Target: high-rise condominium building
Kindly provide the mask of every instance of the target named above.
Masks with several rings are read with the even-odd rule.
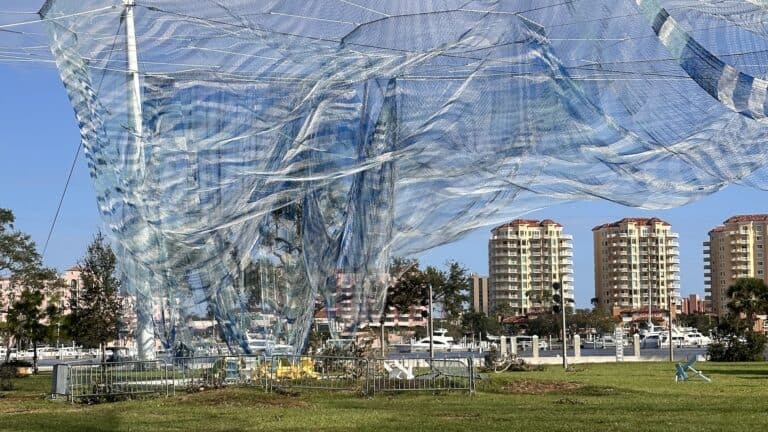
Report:
[[[492,235],[489,241],[489,265],[490,305],[492,313],[497,313],[500,307],[510,307],[509,311],[515,315],[526,315],[530,313],[538,313],[550,310],[554,282],[562,283],[566,299],[574,299],[572,236],[563,233],[563,226],[551,220],[526,220],[518,219],[492,229]]]
[[[709,241],[704,242],[705,280],[705,289],[712,306],[712,312],[720,316],[727,314],[727,304],[729,299],[727,295],[728,288],[739,278],[745,277],[758,278],[768,282],[765,254],[765,236],[768,231],[768,215],[744,215],[729,217],[723,224],[709,231]]]
[[[679,251],[678,234],[672,232],[669,224],[657,218],[625,218],[618,221],[593,227],[595,282],[595,298],[598,308],[613,315],[632,312],[647,312],[651,303],[655,314],[668,309],[670,300],[677,305],[679,294]],[[673,314],[678,310],[675,305]]]

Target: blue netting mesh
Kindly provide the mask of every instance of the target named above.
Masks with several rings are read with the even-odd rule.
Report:
[[[274,342],[302,347],[318,296],[324,299],[334,330],[351,330],[361,321],[378,318],[392,254],[409,255],[455,239],[466,232],[563,200],[601,198],[633,206],[666,207],[684,204],[736,181],[765,188],[766,72],[768,10],[763,1],[543,0],[316,0],[312,1],[180,0],[136,0],[134,7],[121,0],[50,0],[41,12],[50,30],[53,52],[76,111],[102,211],[123,252],[126,281],[139,299],[140,322],[151,323],[167,343],[192,340],[186,320],[211,312],[221,322],[231,347],[248,350],[246,331],[258,329]],[[128,25],[135,21],[139,81],[131,74]]]

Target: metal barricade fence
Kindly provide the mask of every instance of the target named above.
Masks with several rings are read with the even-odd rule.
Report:
[[[257,355],[226,355],[224,356],[187,357],[177,357],[172,360],[173,364],[171,377],[173,387],[182,389],[195,390],[202,388],[214,388],[229,385],[252,385],[261,387],[266,389],[266,385],[264,365],[264,357]]]
[[[167,364],[159,359],[154,361],[131,361],[127,362],[77,365],[69,365],[69,396],[72,401],[80,399],[110,398],[152,393],[169,395],[173,392],[172,383],[168,380],[169,369]]]
[[[356,391],[366,393],[368,392],[369,360],[365,358],[324,356],[276,355],[265,360],[269,390],[276,387],[287,389],[316,389]]]
[[[463,391],[474,392],[477,376],[472,358],[456,359],[410,359],[406,358],[397,360],[389,359],[376,359],[371,361],[369,388],[372,394],[380,392],[429,391]]]
[[[477,378],[473,358],[429,359],[418,358],[386,359],[373,359],[354,357],[292,355],[276,355],[269,357],[258,355],[228,355],[200,357],[180,357],[168,360],[136,361],[90,365],[68,365],[68,394],[71,400],[105,399],[151,393],[173,396],[179,390],[195,391],[232,385],[249,385],[269,391],[273,389],[315,389],[351,391],[373,395],[378,392],[429,391],[474,391]]]

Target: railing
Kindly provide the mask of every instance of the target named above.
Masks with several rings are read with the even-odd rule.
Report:
[[[169,367],[164,361],[130,361],[132,362],[107,363],[92,365],[69,365],[68,378],[68,389],[70,400],[80,400],[106,399],[152,393],[169,395],[173,393],[173,384],[169,377]]]
[[[473,357],[460,357],[441,359],[409,358],[393,359],[374,359],[351,357],[276,355],[271,357],[248,355],[175,358],[170,360],[140,361],[82,365],[63,365],[67,370],[66,394],[71,402],[109,401],[146,394],[175,395],[177,390],[196,391],[233,385],[248,385],[268,391],[275,389],[308,389],[348,391],[372,395],[379,392],[420,391],[446,391],[465,390],[473,393],[477,378]],[[59,392],[55,384],[54,392]]]
[[[365,358],[347,357],[284,355],[278,355],[266,361],[265,377],[268,384],[267,390],[275,388],[343,390],[369,393],[367,384],[369,368],[369,360]]]
[[[370,360],[369,381],[369,390],[374,394],[378,392],[427,391],[461,391],[474,392],[478,377],[475,371],[473,359],[428,359],[413,361],[378,359]]]
[[[264,370],[264,357],[255,355],[234,355],[230,356],[186,357],[172,359],[173,369],[172,377],[174,388],[184,388],[191,390],[202,388],[216,388],[234,384],[241,385],[252,385],[265,387]]]

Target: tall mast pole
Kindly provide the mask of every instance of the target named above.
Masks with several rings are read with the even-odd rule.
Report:
[[[126,29],[126,48],[128,67],[128,79],[129,85],[128,92],[130,125],[136,141],[136,152],[141,155],[142,143],[141,139],[143,128],[142,119],[141,96],[141,92],[138,61],[137,48],[134,13],[135,4],[135,0],[124,0],[125,9],[124,14]]]
[[[131,165],[135,181],[139,181],[142,169],[143,147],[142,137],[143,131],[141,100],[141,92],[134,13],[135,0],[124,0],[124,10],[123,17],[126,28],[127,83],[128,121],[133,142],[132,152],[126,155],[127,162]],[[136,338],[139,358],[143,360],[151,360],[155,359],[154,332],[152,316],[154,309],[152,300],[150,296],[137,295],[136,303],[137,315],[137,331]]]

